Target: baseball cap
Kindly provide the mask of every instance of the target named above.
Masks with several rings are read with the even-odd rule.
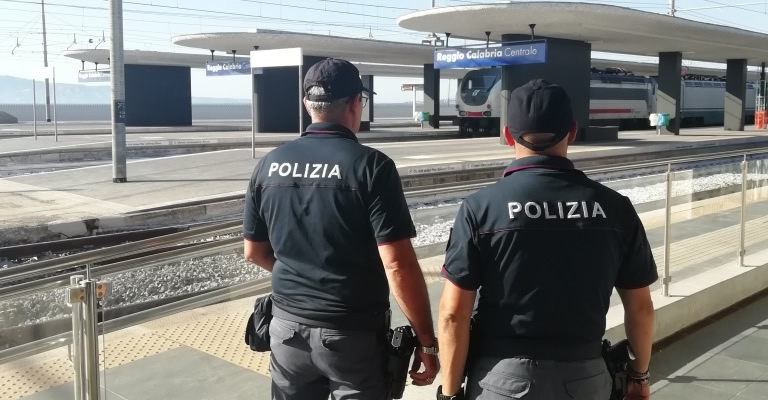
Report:
[[[535,79],[516,89],[511,93],[507,113],[507,124],[509,131],[515,142],[535,151],[545,150],[561,142],[567,135],[574,120],[570,98],[563,88],[542,79]],[[523,138],[525,134],[546,133],[554,135],[551,140],[544,142],[531,143]]]
[[[303,83],[304,92],[308,100],[327,102],[355,95],[364,92],[376,94],[376,93],[364,87],[360,78],[359,70],[351,63],[345,60],[340,59],[328,58],[315,64],[308,70]],[[325,95],[309,95],[308,92],[312,86],[318,86],[324,88]]]

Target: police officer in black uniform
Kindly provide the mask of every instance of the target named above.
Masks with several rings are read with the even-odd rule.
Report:
[[[420,345],[410,374],[415,385],[430,385],[438,370],[434,333],[425,281],[410,241],[415,232],[395,163],[380,151],[361,145],[356,137],[365,103],[373,92],[363,87],[357,68],[345,60],[328,59],[311,66],[303,83],[305,106],[314,121],[299,139],[286,143],[267,154],[256,166],[246,194],[244,218],[245,258],[272,272],[273,318],[270,327],[272,398],[278,400],[307,400],[346,399],[382,400],[391,398],[386,371],[386,331],[389,327],[389,286],[415,332]]]
[[[590,179],[566,158],[568,145],[574,141],[577,132],[568,95],[562,88],[543,80],[534,80],[512,92],[504,135],[516,152],[516,160],[508,168],[499,182],[468,197],[462,204],[450,236],[443,273],[447,279],[439,308],[438,334],[443,380],[437,396],[438,400],[459,399],[575,399],[608,400],[612,382],[600,353],[612,289],[617,288],[624,306],[626,334],[636,356],[628,372],[629,399],[648,399],[648,371],[652,341],[653,309],[649,286],[658,279],[657,270],[643,226],[629,199]],[[462,386],[466,365],[468,374],[465,394]]]

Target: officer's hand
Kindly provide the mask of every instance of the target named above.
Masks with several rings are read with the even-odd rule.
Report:
[[[438,356],[425,354],[420,351],[416,351],[412,367],[410,373],[410,375],[413,380],[413,384],[417,386],[426,386],[432,384],[439,370]],[[425,368],[423,372],[419,372],[422,364],[423,364]]]
[[[627,393],[624,400],[646,400],[650,399],[650,385],[648,381],[639,382],[631,379],[627,379]]]

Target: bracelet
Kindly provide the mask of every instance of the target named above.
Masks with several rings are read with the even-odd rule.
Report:
[[[649,380],[650,376],[649,370],[646,371],[641,373],[636,371],[630,366],[628,365],[626,370],[627,378],[634,381],[645,381]]]

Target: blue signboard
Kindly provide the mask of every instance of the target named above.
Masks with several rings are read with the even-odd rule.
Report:
[[[87,82],[110,82],[110,70],[82,70],[78,72],[78,82],[86,83]]]
[[[510,65],[533,64],[546,63],[547,57],[547,43],[543,41],[509,44],[493,47],[473,48],[468,47],[460,48],[448,48],[435,50],[434,57],[434,69],[472,68]]]
[[[206,64],[206,76],[216,76],[239,75],[247,75],[251,73],[250,62],[248,61],[208,61]]]

